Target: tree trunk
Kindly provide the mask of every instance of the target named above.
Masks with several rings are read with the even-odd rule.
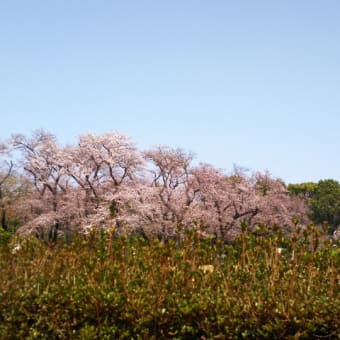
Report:
[[[8,228],[6,216],[6,209],[3,207],[2,206],[1,213],[1,224],[2,228],[6,231],[8,231]]]

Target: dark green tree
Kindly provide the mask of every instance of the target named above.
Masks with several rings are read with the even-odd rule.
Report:
[[[328,223],[329,227],[329,232],[332,234],[337,228],[340,224],[340,186],[339,182],[331,179],[325,180],[320,180],[317,185],[310,200],[310,205],[313,219],[315,223]]]
[[[289,192],[291,195],[295,195],[307,198],[311,198],[313,196],[318,185],[317,183],[313,182],[305,182],[303,183],[293,184],[289,184],[287,188]]]

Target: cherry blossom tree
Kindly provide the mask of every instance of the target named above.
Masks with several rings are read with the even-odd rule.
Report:
[[[192,172],[191,163],[193,159],[193,155],[185,152],[181,149],[174,149],[164,146],[160,146],[149,151],[145,152],[145,157],[151,164],[150,172],[151,174],[151,185],[158,199],[154,204],[158,206],[158,210],[162,219],[161,223],[162,227],[162,234],[167,235],[173,234],[176,230],[175,227],[183,225],[189,226],[193,219],[193,210],[195,209],[196,199],[199,190],[193,186],[194,180]]]
[[[262,173],[258,172],[254,174],[251,180],[255,188],[257,194],[260,198],[260,203],[259,208],[261,212],[257,217],[255,221],[255,225],[260,223],[265,224],[270,228],[274,226],[274,225],[279,226],[289,232],[294,223],[298,222],[302,225],[306,225],[310,222],[308,210],[308,207],[305,200],[301,197],[295,196],[291,196],[284,182],[280,179],[273,178],[268,171]]]
[[[65,156],[64,151],[57,143],[55,136],[42,130],[37,130],[31,138],[18,134],[12,136],[12,144],[14,148],[22,152],[23,156],[22,165],[25,172],[32,182],[36,191],[31,197],[30,201],[32,213],[40,220],[44,220],[44,215],[46,218],[45,225],[49,227],[49,238],[55,241],[60,227],[59,218],[59,203],[62,197],[66,192],[68,184],[67,178],[63,164]],[[27,230],[34,229],[36,223],[34,217],[27,226]]]
[[[254,189],[246,178],[239,175],[228,176],[221,171],[214,168],[208,165],[201,165],[194,170],[194,174],[197,182],[197,187],[199,191],[200,207],[200,218],[209,231],[214,233],[215,235],[224,239],[228,239],[233,238],[240,229],[242,220],[250,224],[252,220],[259,212],[259,201],[255,194]]]
[[[63,164],[64,156],[63,149],[58,146],[55,136],[42,130],[40,130],[35,132],[32,138],[28,138],[22,135],[14,135],[12,139],[13,141],[13,146],[23,152],[24,156],[23,167],[26,172],[31,178],[38,193],[43,197],[48,191],[52,197],[52,210],[56,212],[58,204],[58,194],[67,190],[65,188],[67,184],[65,180],[66,178]]]
[[[121,187],[125,185],[132,185],[138,175],[136,174],[143,169],[143,159],[140,153],[128,137],[124,135],[116,133],[107,133],[102,135],[97,135],[89,134],[80,136],[78,145],[68,149],[68,154],[66,164],[67,174],[82,191],[84,195],[84,217],[88,218],[95,213],[96,218],[103,220],[113,214],[113,210],[117,208],[116,198]]]

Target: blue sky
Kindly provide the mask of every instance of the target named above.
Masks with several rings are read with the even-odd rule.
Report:
[[[195,152],[198,161],[210,163],[217,167],[231,170],[234,163],[254,170],[266,170],[288,182],[315,181],[326,178],[340,179],[340,1],[287,0],[283,1],[226,1],[175,0],[161,1],[65,0],[51,1],[3,0],[0,4],[0,139],[4,139],[17,132],[29,134],[35,129],[44,128],[56,134],[61,143],[74,143],[80,133],[101,133],[113,130],[129,135],[142,150],[161,143]]]

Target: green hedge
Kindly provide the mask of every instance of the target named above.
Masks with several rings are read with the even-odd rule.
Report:
[[[339,338],[339,317],[340,313],[339,292],[339,247],[327,242],[318,247],[310,247],[310,238],[315,242],[317,234],[312,230],[302,238],[293,237],[289,242],[279,234],[258,236],[244,234],[232,245],[198,239],[195,233],[189,234],[179,242],[163,243],[155,239],[147,241],[139,238],[115,237],[111,234],[95,233],[86,238],[76,237],[71,244],[61,243],[49,245],[35,239],[25,240],[12,240],[11,244],[2,246],[0,252],[0,339],[167,339],[290,338],[294,339],[329,338]]]

